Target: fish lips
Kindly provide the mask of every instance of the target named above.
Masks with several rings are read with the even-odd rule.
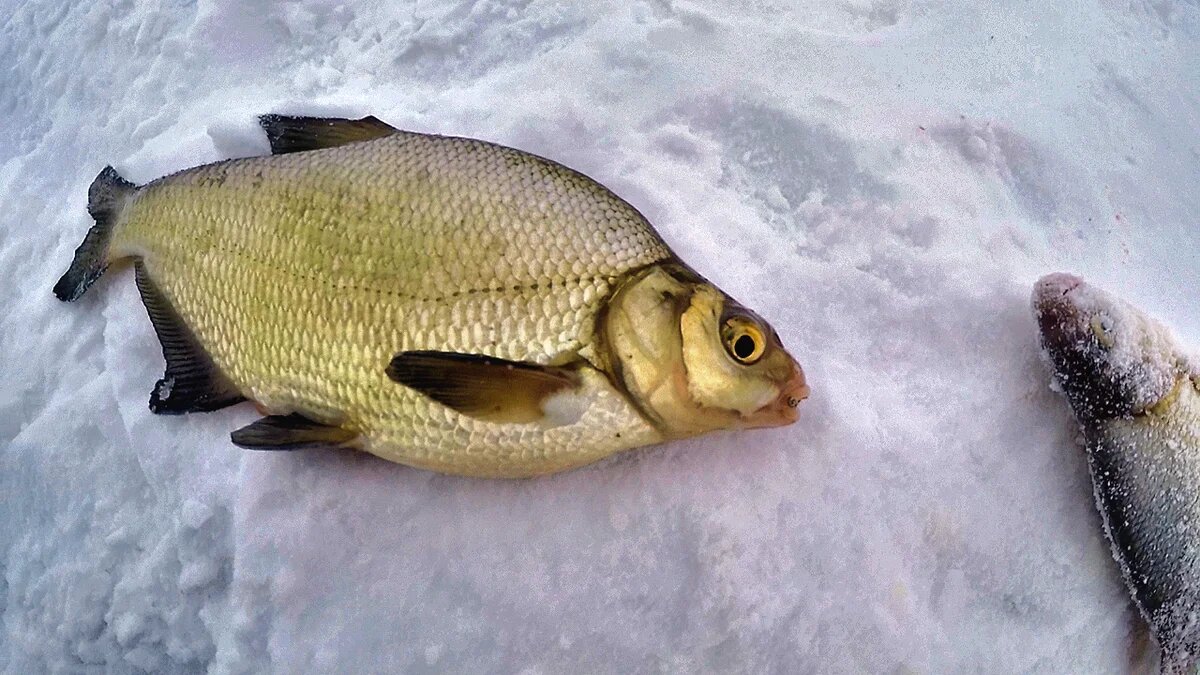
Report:
[[[746,428],[756,428],[786,426],[797,421],[799,414],[798,405],[809,396],[811,392],[802,369],[798,364],[793,361],[791,375],[780,388],[780,393],[773,401],[742,418],[742,426]]]
[[[1034,287],[1033,303],[1042,345],[1057,367],[1058,362],[1083,357],[1084,352],[1088,352],[1088,342],[1094,340],[1087,328],[1087,320],[1071,293],[1086,283],[1080,277],[1064,273],[1055,273],[1040,279]]]

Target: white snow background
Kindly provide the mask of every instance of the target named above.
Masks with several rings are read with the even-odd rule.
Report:
[[[1195,0],[748,0],[741,2],[492,0],[406,3],[151,1],[0,3],[0,345],[0,668],[8,672],[869,672],[1123,672],[1156,662],[1103,537],[1074,421],[1038,356],[1028,292],[1041,273],[1071,270],[1164,319],[1190,345],[1200,345],[1200,7]],[[56,302],[50,291],[91,222],[85,211],[87,185],[107,162],[135,182],[217,159],[267,152],[254,116],[264,112],[378,117],[405,129],[485,138],[553,158],[592,175],[640,208],[688,263],[771,321],[808,373],[813,392],[795,426],[669,443],[556,477],[504,483],[439,476],[347,452],[252,453],[230,445],[227,433],[257,417],[249,406],[180,417],[152,416],[145,403],[163,360],[128,270],[109,275],[75,306]]]

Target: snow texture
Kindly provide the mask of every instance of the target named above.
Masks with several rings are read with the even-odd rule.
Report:
[[[536,0],[342,4],[323,0],[28,3],[0,0],[0,288],[5,288],[0,367],[0,668],[9,672],[662,672],[1116,672],[1153,667],[1155,658],[1104,539],[1074,421],[1039,357],[1028,289],[1043,273],[1069,269],[1169,322],[1186,344],[1200,344],[1200,190],[1200,7],[1195,0],[820,0],[547,2]],[[250,406],[181,417],[152,416],[145,403],[163,362],[128,269],[112,271],[75,305],[59,304],[49,292],[90,223],[84,208],[88,183],[107,162],[138,183],[190,165],[267,151],[254,117],[261,113],[375,115],[405,129],[482,137],[554,158],[597,178],[642,210],[686,261],[774,324],[814,388],[796,426],[670,443],[545,480],[494,482],[437,476],[345,451],[251,453],[231,446],[227,432],[256,418]]]

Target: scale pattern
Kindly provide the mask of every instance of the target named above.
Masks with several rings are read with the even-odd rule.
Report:
[[[1162,647],[1164,664],[1193,663],[1200,655],[1200,395],[1193,380],[1183,377],[1165,403],[1137,417],[1111,419],[1085,432],[1089,437],[1088,452],[1097,503],[1127,584]]]
[[[583,416],[567,425],[498,425],[467,418],[388,379],[384,369],[397,351],[440,350],[543,363],[564,362],[578,355],[593,361],[596,317],[616,284],[631,271],[671,258],[671,252],[636,210],[591,179],[555,163],[513,149],[468,139],[400,133],[381,139],[311,152],[225,161],[180,172],[145,185],[131,201],[114,236],[113,253],[141,257],[148,272],[225,373],[248,396],[275,414],[298,412],[360,432],[364,449],[390,460],[438,470],[476,475],[531,475],[583,464],[621,449],[658,441],[658,435],[600,372],[584,371]]]

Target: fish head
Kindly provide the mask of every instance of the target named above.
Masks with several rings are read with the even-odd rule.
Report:
[[[607,338],[613,377],[618,380],[638,408],[668,437],[685,437],[717,429],[783,426],[797,421],[797,407],[809,394],[803,370],[782,344],[776,332],[766,321],[681,264],[654,266],[627,282],[615,295],[605,314],[603,333]]]
[[[1045,276],[1035,284],[1032,301],[1044,355],[1052,365],[1058,382],[1080,421],[1088,423],[1140,414],[1155,405],[1170,393],[1187,365],[1179,354],[1173,337],[1164,326],[1128,303],[1070,274],[1057,273]]]
[[[733,426],[750,428],[788,425],[796,421],[798,404],[810,394],[802,368],[783,346],[776,332],[766,321],[709,283],[695,286],[687,307],[680,317],[682,354],[691,401],[697,408],[708,411],[726,411],[737,414]]]

